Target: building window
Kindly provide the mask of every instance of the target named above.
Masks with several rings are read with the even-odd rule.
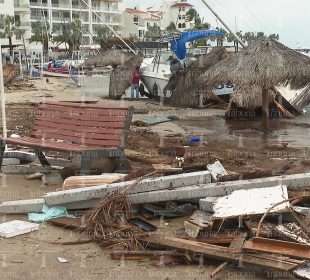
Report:
[[[178,28],[182,28],[182,24],[180,22],[178,25]]]
[[[148,28],[150,25],[150,23],[148,22],[146,24]]]
[[[184,22],[182,25],[182,28],[185,28],[186,26]]]
[[[4,0],[0,0],[0,3],[3,4],[4,4]]]
[[[139,18],[136,16],[134,16],[133,19],[134,24],[138,25],[139,23]]]
[[[179,20],[181,20],[182,16],[180,14],[179,16]]]
[[[182,7],[182,11],[185,11],[185,7]]]

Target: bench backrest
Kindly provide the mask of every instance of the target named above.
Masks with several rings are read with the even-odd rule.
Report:
[[[127,135],[129,130],[133,112],[133,107],[120,106],[78,103],[60,102],[45,102],[39,104],[32,132],[32,137],[47,140],[68,142],[88,146],[113,147],[124,147]]]

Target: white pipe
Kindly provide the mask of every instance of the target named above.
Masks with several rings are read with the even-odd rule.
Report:
[[[236,39],[243,47],[246,47],[245,43],[240,39],[240,38],[229,26],[216,12],[207,2],[207,0],[202,0],[202,1],[206,6],[214,15],[223,25]]]
[[[2,121],[3,133],[3,137],[7,137],[6,117],[5,102],[4,82],[3,75],[2,55],[2,50],[1,45],[0,43],[0,82],[1,100],[1,107]]]
[[[114,28],[111,28],[109,24],[105,22],[101,16],[95,11],[93,11],[90,5],[84,0],[82,0],[93,13],[108,27],[113,33],[115,35],[129,48],[132,53],[137,54],[117,33],[112,29]]]

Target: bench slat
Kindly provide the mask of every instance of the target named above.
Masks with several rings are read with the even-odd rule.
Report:
[[[92,146],[97,145],[95,146],[99,146],[118,147],[120,144],[120,140],[104,140],[96,139],[82,138],[78,136],[73,136],[64,135],[60,133],[52,132],[42,132],[38,131],[36,132],[32,135],[39,139],[43,137],[47,140],[54,139],[59,139],[68,141],[82,144]]]
[[[69,102],[45,101],[41,103],[39,103],[39,107],[42,106],[47,105],[53,105],[65,107],[69,107],[88,108],[95,108],[106,109],[104,108],[111,109],[123,109],[128,111],[130,107],[128,106],[121,106],[109,104],[108,105],[102,104],[91,104],[79,103]]]
[[[64,129],[69,131],[78,132],[98,133],[101,134],[122,135],[123,133],[123,129],[119,128],[105,128],[92,126],[82,126],[78,123],[73,125],[68,124],[64,124],[48,122],[36,120],[34,124],[33,128],[35,131],[42,130],[51,130],[55,128]]]
[[[33,136],[38,137],[45,135],[47,135],[47,133],[58,134],[61,136],[69,136],[81,138],[83,137],[87,139],[108,140],[120,140],[121,136],[121,135],[106,134],[86,132],[82,131],[78,131],[68,130],[60,128],[49,128],[45,129],[44,127],[35,126],[35,131],[33,132]]]
[[[70,114],[69,112],[65,112],[45,111],[39,110],[37,114],[36,119],[40,119],[41,117],[56,118],[63,118],[77,121],[78,120],[90,121],[111,122],[123,122],[127,119],[126,118],[125,116],[102,116],[94,114]]]
[[[118,148],[116,147],[111,147],[89,146],[85,146],[78,144],[67,143],[59,142],[43,141],[35,138],[27,137],[22,137],[20,138],[3,138],[4,142],[7,144],[12,144],[24,146],[29,147],[39,148],[49,150],[62,151],[71,152],[75,152],[79,153],[84,151],[105,150],[109,149],[110,150],[114,150]]]
[[[59,118],[53,117],[55,118],[45,117],[39,117],[41,118],[37,118],[37,120],[42,121],[53,122],[51,123],[65,124],[76,125],[77,123],[82,126],[87,126],[87,127],[91,126],[92,127],[97,126],[95,127],[110,128],[124,128],[124,122],[112,122],[114,121],[108,122],[104,122],[88,120],[83,120],[67,119]]]
[[[128,110],[122,109],[114,109],[106,108],[102,109],[100,108],[96,109],[88,108],[74,108],[58,106],[48,105],[50,106],[42,106],[37,109],[40,111],[51,111],[55,113],[67,113],[72,115],[79,114],[86,114],[86,115],[90,114],[90,115],[94,114],[102,116],[125,116],[128,114]]]

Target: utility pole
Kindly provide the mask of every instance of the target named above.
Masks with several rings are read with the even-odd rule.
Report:
[[[240,39],[240,38],[229,26],[216,12],[207,2],[207,0],[202,0],[202,1],[205,5],[213,14],[223,25],[236,39],[243,47],[246,47],[245,43]]]
[[[7,135],[6,119],[5,102],[4,83],[3,74],[2,56],[2,48],[0,43],[0,83],[1,101],[1,109],[2,119],[3,137],[5,137],[6,139]]]

